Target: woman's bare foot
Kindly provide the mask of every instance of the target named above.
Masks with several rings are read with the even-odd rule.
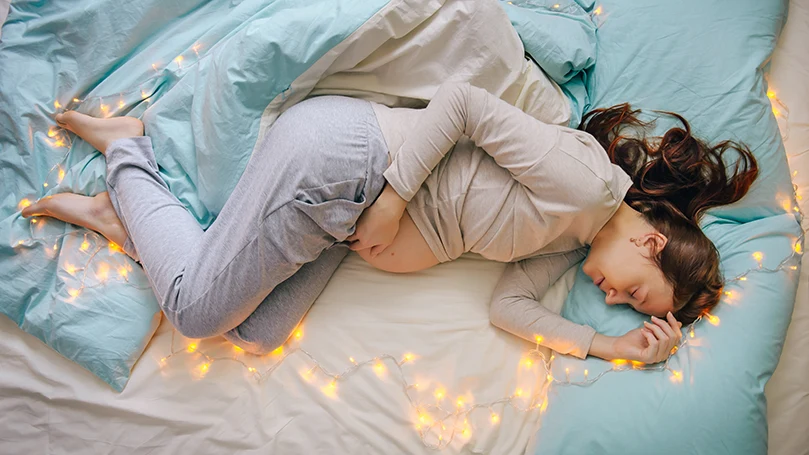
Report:
[[[56,115],[55,119],[59,125],[73,132],[105,155],[109,144],[118,139],[140,136],[144,134],[143,123],[138,119],[131,117],[96,118],[74,111],[69,111]]]
[[[62,193],[43,198],[22,210],[23,217],[42,216],[51,217],[96,231],[117,245],[122,246],[127,238],[127,234],[114,210],[107,191],[92,197],[70,193]]]

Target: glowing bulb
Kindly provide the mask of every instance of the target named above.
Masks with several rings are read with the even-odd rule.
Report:
[[[232,345],[233,349],[236,353],[240,353],[243,352],[243,349],[236,345]]]
[[[672,370],[672,376],[671,378],[672,382],[681,382],[683,378],[682,374],[680,371]]]
[[[529,368],[533,365],[533,363],[531,359],[525,359],[524,362],[523,362],[526,367]]]
[[[786,211],[788,212],[792,206],[791,201],[787,199],[782,201],[782,208]]]
[[[627,362],[627,360],[623,359],[615,359],[611,362],[616,366],[622,366],[626,364]]]
[[[771,90],[768,90],[767,93],[767,97],[771,99],[775,97],[775,92]]]
[[[464,404],[464,402],[462,398],[458,398],[457,402],[456,400],[456,404],[458,407],[462,407]]]
[[[145,90],[141,90],[141,95],[142,99],[145,99],[149,97],[149,95]]]
[[[154,63],[150,66],[154,69],[153,70],[157,71],[157,67],[156,63]]]
[[[43,182],[43,187],[46,188],[50,185],[46,182],[44,184]]]
[[[126,278],[128,273],[127,269],[123,267],[120,267],[118,271],[119,276],[123,277],[121,278]]]
[[[62,106],[58,101],[54,101],[54,106],[56,109],[60,109]]]
[[[745,276],[743,276],[738,279],[741,281],[747,281],[747,277]]]
[[[295,337],[296,339],[300,339],[302,336],[303,335],[302,330],[299,329],[295,331]]]
[[[357,363],[353,357],[349,357],[349,359],[351,363],[356,365]]]
[[[177,66],[181,66],[181,64],[184,59],[184,58],[181,54],[174,59],[174,61],[179,65]]]
[[[559,4],[555,4],[554,3],[553,8],[556,9],[560,8],[560,5]]]
[[[794,246],[794,250],[797,254],[801,254],[802,252],[802,247],[800,243],[796,242]]]
[[[110,254],[112,254],[117,253],[121,251],[120,247],[115,243],[113,242],[109,242],[108,246]]]
[[[97,274],[98,277],[101,281],[105,281],[108,277],[109,270],[109,266],[105,263],[101,263],[99,266]]]
[[[546,377],[546,378],[548,382],[552,382],[553,380],[553,376],[550,374],[549,373]]]
[[[31,222],[32,224],[36,224],[38,220],[35,218],[31,218]]]
[[[80,295],[80,291],[76,289],[69,289],[68,292],[69,295],[74,298]]]
[[[283,345],[278,347],[270,353],[273,355],[278,356],[282,354],[283,354],[284,349]]]
[[[543,341],[543,337],[538,335],[535,337],[537,345],[538,344],[541,344]]]
[[[197,344],[193,343],[190,343],[187,348],[187,352],[192,353],[196,351],[197,349]]]
[[[21,200],[18,205],[18,209],[21,210],[31,205],[31,201],[29,199],[25,198]]]
[[[419,417],[419,421],[422,423],[426,423],[427,419],[427,418],[425,414],[421,414]]]
[[[465,428],[462,432],[462,434],[463,436],[468,438],[471,434],[470,430],[467,428]]]
[[[80,246],[80,248],[82,251],[86,251],[89,247],[90,246],[88,242],[85,239]]]
[[[499,421],[499,415],[495,413],[492,413],[490,419],[490,420],[493,425],[498,423]]]
[[[65,269],[68,274],[72,275],[75,273],[76,269],[76,267],[68,263],[65,264]]]
[[[80,101],[81,100],[77,98],[73,98],[73,102],[75,103],[79,103]]]
[[[119,109],[120,108],[124,108],[125,106],[125,102],[122,100],[120,100],[118,104]]]
[[[384,373],[385,369],[384,364],[379,361],[378,360],[374,367],[376,373],[380,376]]]
[[[105,115],[108,111],[110,106],[103,104],[100,105],[100,109]]]
[[[515,392],[515,395],[519,397],[521,397],[523,393],[523,390],[521,388],[517,388]]]
[[[208,363],[205,363],[200,366],[200,371],[203,373],[207,372],[210,366]]]
[[[758,262],[761,262],[763,258],[763,253],[759,252],[754,252],[752,255],[754,259]]]
[[[17,245],[23,245],[24,241],[23,240],[19,240],[21,241],[18,241]]]
[[[643,362],[637,361],[630,361],[632,365],[633,369],[638,369],[642,368],[645,364]]]
[[[192,46],[192,49],[197,55],[200,48],[201,48],[201,44],[197,43]]]
[[[54,244],[53,249],[55,252],[58,248],[58,245]]]
[[[586,381],[588,377],[588,371],[586,368],[584,371],[584,377]]]
[[[408,353],[406,355],[405,353],[404,359],[405,361],[409,361],[413,360],[414,356],[412,355],[414,354]]]
[[[689,334],[690,338],[694,338],[695,337],[695,333],[693,328],[693,326],[689,332]]]
[[[57,134],[56,130],[52,127],[51,127],[48,132],[47,135],[52,138]]]
[[[248,371],[251,373],[255,373],[256,371],[257,370],[253,367],[248,367]]]
[[[596,15],[600,15],[601,14],[603,10],[601,6],[599,6],[594,10],[594,14]]]
[[[438,400],[442,400],[444,398],[445,394],[446,393],[442,390],[444,389],[439,389],[435,391],[435,396]]]
[[[707,318],[709,322],[710,323],[715,326],[718,326],[720,322],[720,320],[718,317],[711,314],[707,314]]]
[[[164,357],[160,359],[160,363],[163,364],[166,362],[167,358],[165,357]]]
[[[61,168],[59,169],[58,178],[60,182],[64,179],[65,175],[65,171]]]
[[[727,297],[732,298],[733,298],[733,292],[731,291],[725,291],[724,293]]]
[[[773,106],[772,111],[775,117],[779,117],[781,114],[780,110]]]

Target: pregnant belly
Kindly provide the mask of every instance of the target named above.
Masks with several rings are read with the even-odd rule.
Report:
[[[370,249],[362,250],[357,252],[363,259],[375,268],[394,273],[409,273],[424,270],[440,263],[432,252],[424,238],[419,231],[409,214],[405,212],[400,222],[399,230],[392,244],[381,253],[372,258],[370,254]]]

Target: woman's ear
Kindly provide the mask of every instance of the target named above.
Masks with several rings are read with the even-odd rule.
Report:
[[[667,244],[668,240],[666,236],[656,231],[651,233],[646,234],[639,239],[643,245],[647,247],[651,256],[655,256],[659,254]]]

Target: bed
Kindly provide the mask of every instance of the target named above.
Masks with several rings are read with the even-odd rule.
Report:
[[[134,368],[126,386],[120,394],[4,317],[0,318],[0,397],[0,437],[4,453],[435,453],[521,453],[534,451],[531,440],[542,419],[547,361],[553,353],[491,327],[487,301],[504,266],[473,255],[413,275],[399,276],[372,269],[353,253],[347,257],[301,325],[283,348],[263,357],[248,355],[222,339],[186,340],[162,320]],[[809,438],[795,423],[809,421],[809,389],[804,376],[809,369],[809,308],[808,269],[803,267],[793,314],[778,367],[768,386],[769,454],[806,454]],[[809,57],[802,47],[809,35],[809,9],[795,0],[771,64],[769,80],[788,116],[779,121],[795,183],[800,189],[809,187],[809,92],[805,82],[809,72]],[[365,77],[363,71],[346,71],[324,78],[298,78],[295,84],[311,86],[315,93],[352,93],[379,81]],[[528,70],[504,73],[521,75],[495,88],[517,104],[556,85],[519,92],[517,80],[540,70],[528,61]],[[574,281],[569,272],[542,301],[558,311]],[[419,93],[374,91],[379,100],[404,105],[424,97]],[[375,68],[389,54],[373,53],[360,62],[351,62],[350,68]],[[554,121],[563,122],[575,115],[559,104]],[[300,91],[290,86],[290,98],[279,97],[273,102],[290,104]],[[452,29],[453,22],[438,19],[433,30]],[[214,207],[222,195],[210,194],[205,202]],[[265,128],[273,118],[265,115],[259,128]],[[479,76],[504,81],[502,74]],[[435,415],[448,416],[437,425]]]

